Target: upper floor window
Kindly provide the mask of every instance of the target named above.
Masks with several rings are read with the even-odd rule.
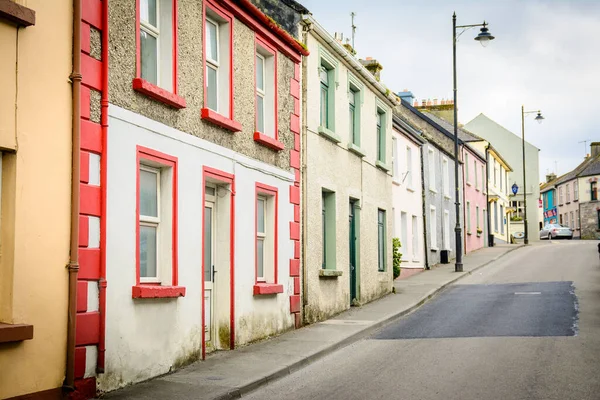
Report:
[[[499,176],[499,180],[500,186],[499,186],[501,191],[504,190],[505,190],[503,183],[503,172],[502,167],[500,167]]]
[[[382,272],[386,271],[386,237],[386,219],[384,210],[379,209],[378,212],[378,271]]]
[[[477,167],[477,163],[476,160],[473,161],[474,173],[474,177],[475,185],[476,189],[480,190],[479,183]]]
[[[450,197],[450,173],[448,165],[448,160],[444,157],[442,161],[442,170],[443,188],[443,192],[444,196],[449,197]]]
[[[233,118],[232,59],[233,16],[215,3],[207,1],[205,5],[204,28],[204,82],[204,108],[212,111],[229,119]]]
[[[573,197],[574,201],[578,201],[578,184],[578,180],[576,179],[573,184]]]
[[[413,187],[412,160],[412,150],[411,148],[407,146],[406,149],[406,175],[405,179],[407,183],[407,185],[406,183],[407,188],[412,189]]]
[[[563,188],[561,187],[559,187],[559,204],[562,205],[563,203]]]
[[[387,116],[385,111],[382,107],[377,107],[376,114],[376,129],[377,151],[377,161],[381,163],[385,164],[386,160],[386,138]]]
[[[595,181],[594,181],[590,183],[590,191],[591,199],[592,201],[597,200],[598,200],[597,186],[597,182]]]
[[[397,140],[394,136],[392,139],[392,168],[393,174],[392,174],[395,181],[398,181],[400,176],[399,166],[398,151],[398,147]]]
[[[428,149],[428,159],[429,181],[429,188],[430,190],[435,192],[435,157],[434,152],[432,149]]]
[[[467,153],[465,153],[465,158],[464,162],[465,174],[466,182],[470,183],[470,173],[469,168],[470,170],[469,161],[469,154]]]
[[[566,187],[566,199],[567,203],[569,203],[571,199],[571,197],[570,184],[567,184]]]
[[[257,38],[256,42],[255,67],[256,97],[256,131],[266,135],[276,140],[278,135],[277,128],[277,117],[276,96],[277,96],[275,71],[277,70],[276,65],[276,57],[277,51],[263,41]]]

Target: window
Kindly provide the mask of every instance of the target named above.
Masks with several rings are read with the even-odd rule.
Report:
[[[600,230],[600,210],[597,210],[597,229]]]
[[[329,79],[330,75],[329,71],[326,67],[322,65],[319,72],[320,80],[320,125],[330,130],[329,106],[329,94],[330,90]]]
[[[392,162],[393,176],[394,180],[398,181],[400,177],[399,168],[398,150],[397,145],[397,139],[394,137],[392,137]]]
[[[277,50],[268,45],[266,42],[257,37],[255,41],[255,83],[256,87],[255,100],[256,115],[255,120],[255,140],[275,149],[282,149],[284,145],[272,146],[278,139],[277,112],[277,82],[275,74],[277,70]]]
[[[469,171],[470,167],[469,166],[469,154],[465,152],[465,157],[464,164],[466,180],[467,183],[470,183],[470,175]]]
[[[428,159],[429,181],[429,188],[430,190],[435,192],[435,163],[434,152],[431,148],[428,151]]]
[[[570,185],[571,184],[567,184],[566,187],[566,202],[569,203],[570,203],[571,196]]]
[[[322,191],[322,269],[336,269],[336,214],[335,193],[328,191]]]
[[[233,55],[232,51],[233,33],[233,17],[229,12],[212,1],[205,1],[205,7],[203,45],[204,83],[204,106],[201,113],[201,117],[223,128],[233,131],[241,131],[241,124],[233,120],[234,116],[232,76],[232,65]],[[267,82],[265,89],[269,87]]]
[[[444,196],[449,198],[450,196],[450,178],[448,164],[448,160],[444,157],[442,160],[442,172],[443,188],[443,192]]]
[[[176,240],[177,224],[177,206],[176,202],[177,182],[177,159],[149,149],[138,147],[137,153],[138,161],[137,194],[137,236],[136,285],[133,289],[133,297],[176,297],[185,295],[185,288],[177,287],[177,244]],[[166,286],[177,288],[168,292],[160,290]]]
[[[401,235],[400,239],[401,241],[401,245],[405,248],[409,247],[408,246],[407,225],[408,222],[407,217],[407,213],[405,212],[401,212]]]
[[[407,146],[406,149],[406,175],[405,179],[407,183],[407,188],[411,189],[413,188],[412,159],[412,150],[411,148]]]
[[[496,163],[494,166],[494,174],[493,178],[494,186],[497,186],[498,173],[498,169]]]
[[[471,233],[471,220],[470,207],[470,203],[471,202],[467,201],[466,206],[466,216],[467,224],[466,222],[467,229],[467,233]]]
[[[504,224],[505,226],[504,217],[505,217],[504,212],[504,206],[502,205],[500,205],[500,226],[501,234],[504,234]]]
[[[418,220],[417,216],[413,215],[412,218],[412,249],[413,259],[414,261],[418,261],[419,257],[418,238]]]
[[[177,62],[176,53],[172,50],[176,47],[177,39],[177,27],[173,23],[176,12],[175,0],[139,0],[138,17],[136,45],[137,49],[136,66],[136,76],[133,81],[133,89],[176,108],[183,108],[186,104],[184,99],[177,95]]]
[[[255,227],[256,234],[255,251],[256,279],[256,284],[265,283],[277,283],[277,256],[276,252],[277,246],[277,220],[278,192],[277,188],[258,183],[256,185],[256,212],[255,216],[256,220]]]
[[[386,235],[385,233],[386,229],[385,225],[386,219],[384,210],[379,209],[378,212],[378,271],[383,273],[386,269]]]
[[[595,181],[594,181],[590,183],[590,195],[591,201],[599,200],[598,199],[597,186],[597,182]]]
[[[476,229],[479,230],[480,230],[481,225],[480,223],[479,206],[476,206]]]
[[[450,227],[449,212],[448,210],[444,210],[444,235],[443,239],[444,243],[444,249],[447,250],[451,250],[450,241]]]
[[[499,169],[499,180],[500,186],[499,186],[501,191],[504,190],[505,190],[503,183],[503,171],[501,166]]]
[[[562,186],[558,188],[558,201],[559,205],[562,205],[563,201],[562,203]]]
[[[498,203],[496,202],[494,202],[494,228],[495,232],[498,232]]]
[[[563,214],[560,214],[559,217],[559,223],[562,224],[563,224]]]
[[[437,220],[436,209],[434,206],[430,206],[429,223],[430,231],[431,249],[433,250],[437,250]]]
[[[360,146],[360,93],[358,89],[350,84],[348,93],[349,99],[349,131],[351,143],[357,146]]]
[[[574,191],[573,195],[574,201],[578,201],[578,193],[578,180],[576,179],[573,184],[573,191]]]
[[[485,166],[482,165],[481,168],[481,180],[482,184],[481,184],[483,192],[485,193],[486,191],[486,179]]]
[[[578,229],[580,228],[579,221],[579,210],[576,210],[575,213],[575,228]]]
[[[477,163],[475,159],[473,162],[473,163],[475,186],[475,187],[478,191],[480,189],[479,184],[478,174],[477,167]]]
[[[376,115],[376,125],[377,147],[377,160],[381,163],[385,163],[386,159],[386,115],[384,110],[378,107]]]

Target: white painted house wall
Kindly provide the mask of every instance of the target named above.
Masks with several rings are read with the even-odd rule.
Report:
[[[392,186],[394,214],[393,236],[401,240],[402,263],[401,268],[425,268],[424,255],[423,214],[423,203],[421,161],[421,147],[395,129],[393,129],[393,146],[397,147],[391,151],[394,155],[393,174],[393,188]],[[407,149],[410,149],[410,169],[407,160]],[[416,227],[413,227],[413,217],[416,217]],[[416,241],[412,240],[416,229]],[[403,214],[407,218],[403,221]]]
[[[289,261],[293,253],[293,246],[289,236],[289,222],[293,220],[293,208],[289,200],[290,184],[294,178],[292,173],[251,159],[227,149],[110,104],[109,111],[107,193],[106,258],[107,277],[106,362],[105,373],[99,376],[99,390],[109,390],[168,372],[172,367],[198,358],[201,350],[203,282],[202,258],[203,166],[209,166],[235,175],[235,318],[235,344],[247,343],[259,333],[261,337],[292,327],[295,323],[289,311],[289,295],[293,294],[293,281],[288,276]],[[185,297],[166,299],[132,299],[132,287],[136,281],[136,148],[138,144],[178,158],[178,263],[179,285],[186,288]],[[255,182],[278,188],[278,282],[284,286],[284,293],[267,296],[253,296],[253,287],[255,280]]]

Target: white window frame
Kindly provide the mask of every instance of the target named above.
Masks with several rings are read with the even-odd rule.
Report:
[[[470,201],[467,201],[466,204],[466,209],[467,229],[467,233],[471,234],[471,224],[470,205]]]
[[[258,125],[259,117],[258,112],[259,114],[258,106],[256,107],[257,111],[257,120],[255,130],[261,133],[266,134],[266,100],[266,71],[267,65],[266,60],[264,55],[257,51],[255,55],[257,59],[261,60],[262,64],[262,75],[263,89],[259,88],[257,80],[256,85],[256,93],[257,97],[261,97],[263,106],[262,109],[262,116],[263,126],[261,129]]]
[[[435,154],[433,150],[434,149],[428,149],[428,154],[429,176],[429,190],[433,192],[437,192],[435,188],[435,178],[436,174],[435,173]]]
[[[443,193],[446,198],[450,198],[450,176],[449,163],[447,158],[443,156],[442,161],[442,177],[443,189]]]
[[[256,236],[256,251],[258,255],[258,243],[262,242],[263,249],[262,270],[262,276],[259,272],[258,257],[257,255],[257,265],[256,278],[258,282],[266,282],[265,272],[266,266],[265,260],[265,256],[267,248],[267,243],[268,237],[267,233],[268,227],[268,215],[267,217],[268,209],[268,198],[263,195],[257,195],[257,207],[261,200],[263,203],[263,224],[264,232],[259,232],[258,213],[258,207],[256,211],[257,213]]]
[[[574,197],[573,201],[578,201],[578,182],[577,178],[574,182],[573,187],[574,193]]]
[[[477,162],[474,158],[473,162],[474,168],[474,172],[475,186],[476,190],[480,190],[478,174],[477,167]]]
[[[479,210],[479,206],[476,206],[476,229],[479,230],[480,228],[480,221]]]
[[[419,261],[418,235],[418,218],[416,215],[412,215],[411,221],[412,225],[411,224],[412,232],[412,251],[413,261]]]
[[[394,181],[398,182],[399,180],[400,174],[399,169],[398,148],[398,142],[396,137],[392,137],[392,161],[393,177]]]
[[[570,185],[568,182],[566,185],[566,202],[569,203],[570,203],[571,194],[570,191]]]
[[[213,19],[207,15],[205,19],[205,24],[209,23],[215,26],[216,40],[216,49],[217,59],[215,60],[210,57],[207,51],[205,52],[206,56],[206,77],[208,80],[208,68],[212,68],[215,72],[216,76],[216,87],[215,94],[216,98],[217,110],[212,110],[219,113],[220,113],[220,98],[219,94],[220,90],[219,86],[220,68],[220,61],[221,57],[220,50],[220,24]],[[203,32],[206,38],[204,43],[205,47],[209,36],[206,35],[207,27],[205,26],[204,32]],[[208,103],[208,92],[207,94],[207,102],[206,107],[209,108]],[[207,83],[205,83],[205,91],[207,87],[208,89]]]
[[[443,241],[444,249],[449,251],[451,250],[450,241],[450,225],[449,212],[448,210],[444,210],[444,221],[443,219],[444,227],[444,239]]]
[[[469,153],[465,152],[465,158],[464,163],[465,169],[466,181],[469,185],[471,182],[470,183],[469,162]]]
[[[154,227],[156,230],[156,277],[142,277],[140,272],[140,283],[161,283],[160,264],[161,255],[160,252],[160,248],[161,244],[160,239],[161,231],[160,233],[161,213],[161,169],[149,166],[140,163],[139,168],[140,172],[144,171],[156,174],[157,186],[157,190],[156,194],[157,198],[157,217],[150,216],[146,216],[141,213],[141,206],[140,209],[139,220],[138,222],[140,226],[147,226]],[[141,240],[141,234],[139,239],[137,240]],[[141,193],[141,186],[140,191]]]
[[[143,31],[156,39],[156,58],[155,60],[156,64],[157,86],[160,86],[161,77],[160,70],[160,28],[160,0],[156,0],[156,22],[157,26],[153,26],[148,22],[143,20],[141,13],[142,3],[146,0],[140,0],[140,32]],[[140,64],[143,62],[142,57],[140,54]],[[141,37],[140,40],[140,48],[139,50],[141,55]],[[140,67],[141,70],[141,64]]]
[[[406,148],[406,163],[407,175],[405,179],[407,180],[407,187],[409,190],[413,190],[413,180],[412,159],[412,149],[409,145]]]
[[[485,170],[485,166],[483,165],[482,164],[481,169],[482,174],[481,177],[482,177],[481,182],[482,192],[485,193],[486,193],[486,183],[488,178],[486,177]]]
[[[435,206],[430,206],[429,220],[430,232],[431,232],[430,237],[431,243],[430,245],[432,250],[438,250],[437,245],[437,211]]]

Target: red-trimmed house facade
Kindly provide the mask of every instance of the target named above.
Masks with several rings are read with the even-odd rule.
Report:
[[[300,62],[307,51],[247,0],[134,0],[126,2],[91,0],[83,2],[82,64],[83,86],[82,111],[81,173],[80,261],[75,365],[78,393],[82,398],[156,376],[201,358],[214,349],[229,349],[300,325]]]

